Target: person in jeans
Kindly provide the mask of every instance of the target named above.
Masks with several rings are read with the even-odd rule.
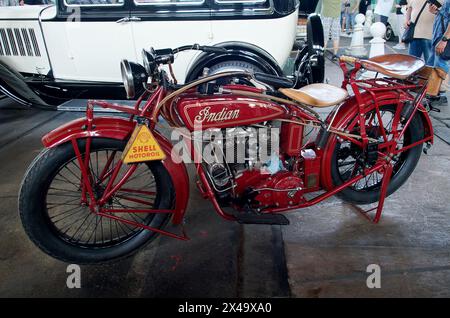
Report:
[[[341,0],[322,0],[322,7],[321,14],[323,25],[324,32],[325,48],[330,38],[330,36],[333,41],[333,46],[334,54],[333,58],[336,59],[339,48],[340,36],[340,28],[341,6]]]
[[[403,35],[405,31],[405,16],[403,12],[404,6],[405,8],[407,4],[407,0],[396,0],[396,12],[398,31],[398,35],[399,43],[393,47],[394,49],[401,50],[405,50],[406,48],[405,44],[402,41]]]
[[[342,22],[343,30],[343,32],[347,31],[347,35],[351,33],[353,29],[354,21],[358,8],[359,4],[358,1],[360,0],[343,0],[343,7],[340,9],[343,10],[344,18]]]
[[[374,11],[376,18],[377,22],[381,22],[386,25],[387,25],[388,20],[394,6],[394,0],[377,0]]]
[[[432,50],[430,58],[428,61],[428,65],[441,69],[447,73],[447,79],[442,83],[441,90],[441,96],[438,101],[440,105],[449,105],[445,94],[448,88],[449,61],[443,60],[440,56],[444,50],[450,38],[450,0],[444,0],[441,9],[439,9],[433,5],[429,7],[430,11],[435,17],[433,28],[432,36]]]
[[[421,58],[423,57],[425,61],[428,61],[431,55],[432,43],[432,36],[434,19],[434,15],[429,10],[429,3],[425,0],[408,0],[408,9],[406,15],[405,27],[409,27],[412,22],[416,23],[414,37],[409,46],[409,54]],[[425,5],[423,12],[422,9]],[[422,11],[422,14],[418,15]]]
[[[359,1],[361,0],[351,0],[349,1],[350,5],[348,9],[348,15],[350,24],[348,24],[347,31],[348,32],[349,28],[349,26],[352,31],[355,24],[355,18],[358,13],[359,9]]]

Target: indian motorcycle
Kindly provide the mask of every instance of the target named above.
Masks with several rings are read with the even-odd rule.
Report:
[[[174,145],[160,132],[160,117],[173,128],[185,128],[187,144],[195,142],[195,131],[238,129],[245,134],[262,127],[279,129],[279,145],[265,161],[250,155],[246,148],[243,162],[225,161],[225,151],[215,146],[215,162],[195,161],[198,189],[204,197],[210,200],[216,212],[226,220],[247,224],[289,224],[288,219],[281,213],[314,205],[336,194],[345,201],[361,205],[377,203],[376,207],[362,213],[373,223],[379,222],[386,197],[401,187],[415,169],[425,144],[427,149],[433,142],[433,131],[426,97],[429,85],[423,60],[408,55],[386,55],[365,60],[342,56],[340,63],[345,78],[341,88],[325,84],[312,84],[296,90],[292,79],[239,71],[207,75],[186,85],[178,85],[171,69],[175,54],[192,49],[207,51],[210,47],[195,45],[174,49],[143,51],[144,65],[122,61],[121,70],[128,97],[140,96],[134,107],[99,101],[88,101],[86,117],[67,123],[41,138],[45,148],[31,164],[23,180],[19,197],[19,211],[24,228],[33,242],[46,253],[63,261],[79,263],[99,263],[130,255],[159,235],[182,240],[189,240],[182,227],[189,196],[189,180],[185,164],[172,149]],[[108,108],[121,112],[122,116],[94,116],[94,107]],[[365,69],[384,76],[370,79],[358,79],[357,73]],[[325,120],[314,109],[321,107],[334,107]],[[164,229],[169,221],[181,227],[179,233]],[[305,140],[311,129],[317,132],[313,139]],[[191,159],[197,155],[194,147],[188,147]],[[227,141],[218,139],[217,145],[225,145]]]

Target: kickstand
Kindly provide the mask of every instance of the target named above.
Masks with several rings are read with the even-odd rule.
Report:
[[[377,207],[370,209],[365,211],[360,208],[357,208],[357,211],[360,213],[367,219],[371,222],[375,224],[379,223],[382,214],[385,201],[387,195],[388,187],[390,183],[391,177],[392,177],[393,167],[391,163],[386,163],[388,164],[384,167],[385,171],[384,177],[381,186],[380,196],[379,201]],[[369,213],[375,211],[376,209],[376,213],[374,218],[370,218]]]

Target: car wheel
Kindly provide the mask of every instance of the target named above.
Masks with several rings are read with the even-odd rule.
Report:
[[[391,25],[389,24],[388,23],[386,30],[385,39],[386,41],[390,41],[394,40],[395,34],[394,36],[394,32]]]

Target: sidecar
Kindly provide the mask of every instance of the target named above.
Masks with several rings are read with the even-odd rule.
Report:
[[[191,52],[179,54],[174,65],[174,73],[180,83],[189,82],[203,75],[205,67],[212,74],[229,70],[244,69],[276,75],[282,75],[282,70],[292,52],[296,37],[299,13],[299,1],[295,0],[180,0],[173,1],[159,0],[56,0],[55,5],[4,7],[0,12],[0,92],[27,106],[38,106],[53,109],[69,100],[100,99],[125,99],[119,64],[122,59],[141,62],[141,50],[151,46],[156,48],[173,47],[196,43],[227,48],[228,52],[201,54]],[[299,77],[298,85],[303,85],[304,81],[323,82],[323,67],[318,58],[324,44],[312,34],[322,33],[319,16],[313,16],[308,22],[308,39],[301,43],[296,65],[297,74],[284,74]],[[311,59],[314,65],[308,64]]]

